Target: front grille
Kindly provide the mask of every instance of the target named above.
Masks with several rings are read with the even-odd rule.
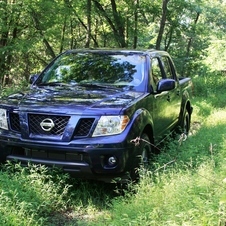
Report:
[[[71,117],[67,116],[47,115],[37,114],[28,114],[29,132],[33,135],[40,135],[38,136],[45,135],[58,136],[62,136],[69,120],[70,118]],[[74,133],[74,137],[84,137],[88,136],[95,120],[95,118],[81,118],[78,122],[75,129]],[[10,113],[9,116],[10,126],[11,130],[18,132],[21,132],[19,114],[17,113]],[[49,131],[47,131],[43,130],[40,124],[44,119],[50,119],[54,122],[54,127]]]
[[[47,115],[31,114],[30,113],[28,117],[29,123],[30,133],[36,135],[47,135],[62,136],[66,126],[68,122],[70,117],[69,116],[65,116]],[[42,121],[47,119],[51,119],[53,121],[54,125],[54,126],[50,131],[46,131],[42,129],[41,124]]]
[[[11,130],[18,132],[19,132],[21,131],[20,126],[19,114],[17,113],[9,113],[9,118]]]
[[[83,118],[81,119],[80,119],[75,129],[74,137],[75,136],[88,136],[89,133],[95,119],[93,118]]]

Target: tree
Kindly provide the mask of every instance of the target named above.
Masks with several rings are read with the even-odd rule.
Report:
[[[109,15],[101,4],[96,0],[92,0],[102,16],[105,18],[108,24],[111,28],[113,32],[115,38],[119,46],[123,48],[124,47],[126,47],[125,34],[125,24],[124,19],[120,13],[118,12],[117,7],[115,0],[111,0],[111,6],[113,19],[111,19]]]
[[[15,13],[18,9],[21,4],[22,3],[16,4],[16,2],[14,1],[9,1],[5,0],[0,2],[1,10],[0,24],[2,25],[0,28],[1,32],[0,41],[0,66],[1,84],[4,85],[8,85],[9,81],[9,77],[11,66],[13,54],[13,47],[18,37],[18,33],[20,33],[22,29],[22,28],[19,23],[21,12]]]
[[[150,1],[144,0],[83,0],[79,1],[75,0],[2,0],[0,3],[0,72],[1,84],[7,84],[10,80],[17,84],[20,81],[28,81],[30,74],[37,73],[41,71],[51,59],[66,49],[76,48],[109,47],[132,48],[155,48],[165,50],[171,53],[177,65],[178,71],[182,74],[191,75],[195,73],[203,73],[200,69],[201,64],[207,67],[208,55],[212,55],[215,60],[216,53],[221,54],[220,61],[224,65],[224,51],[220,51],[220,46],[225,39],[226,4],[220,0],[175,0],[154,0]]]
[[[162,38],[164,31],[166,21],[167,17],[167,6],[169,2],[169,0],[163,0],[162,3],[162,14],[161,18],[159,31],[156,43],[156,49],[158,49],[159,51],[161,44]]]

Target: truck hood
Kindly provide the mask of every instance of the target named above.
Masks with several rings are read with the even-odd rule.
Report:
[[[10,95],[2,100],[2,104],[6,103],[14,106],[15,107],[26,109],[32,108],[32,110],[36,110],[41,108],[48,112],[51,108],[66,109],[73,111],[72,109],[76,109],[76,113],[79,109],[84,111],[84,109],[105,108],[122,108],[131,104],[143,95],[144,93],[120,89],[104,88],[95,88],[95,89],[84,87],[77,86],[75,87],[34,87],[25,91],[26,92],[21,92]]]

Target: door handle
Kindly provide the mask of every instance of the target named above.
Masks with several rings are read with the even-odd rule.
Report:
[[[154,95],[155,99],[159,97],[167,95],[169,92],[168,91],[164,91],[158,94]]]

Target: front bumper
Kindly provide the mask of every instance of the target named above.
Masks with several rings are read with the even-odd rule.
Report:
[[[109,182],[118,178],[127,180],[129,176],[128,172],[134,167],[131,161],[131,156],[134,151],[134,146],[125,142],[114,143],[106,144],[102,143],[96,144],[73,144],[46,142],[23,141],[16,139],[11,139],[11,140],[0,138],[1,142],[1,152],[4,156],[4,160],[15,161],[19,161],[22,165],[26,165],[29,163],[40,164],[52,167],[53,166],[60,167],[66,172],[71,174],[72,176],[85,179],[91,179]],[[113,157],[117,161],[113,164],[109,162],[109,158]]]

